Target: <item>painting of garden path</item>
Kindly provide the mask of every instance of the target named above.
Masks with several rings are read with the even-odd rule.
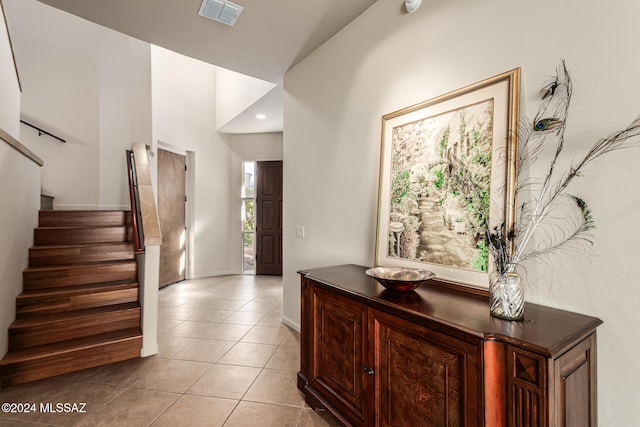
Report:
[[[489,213],[489,190],[493,133],[493,98],[478,103],[392,128],[391,185],[388,256],[429,263],[480,271],[487,271],[487,252],[484,245],[485,221]]]

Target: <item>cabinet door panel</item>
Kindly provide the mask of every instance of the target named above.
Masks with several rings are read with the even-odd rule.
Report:
[[[374,343],[376,406],[379,411],[376,415],[376,426],[453,426],[478,425],[477,408],[477,365],[476,346],[374,310],[370,310],[373,328],[371,339]]]
[[[554,425],[572,427],[590,427],[597,426],[596,386],[596,337],[594,333],[554,361],[555,375],[555,405],[556,411]]]
[[[365,360],[366,326],[366,306],[344,299],[315,287],[311,287],[313,326],[311,333],[311,347],[314,351],[311,358],[310,375],[309,381],[313,388],[338,407],[346,411],[346,415],[357,424],[363,424],[365,420],[364,379],[363,365]]]

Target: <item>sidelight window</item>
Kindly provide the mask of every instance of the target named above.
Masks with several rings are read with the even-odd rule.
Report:
[[[241,218],[242,222],[242,242],[243,274],[255,274],[255,174],[256,166],[255,162],[243,162],[243,177],[241,194],[242,204]]]

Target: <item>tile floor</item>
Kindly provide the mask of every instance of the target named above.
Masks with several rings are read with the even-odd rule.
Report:
[[[36,403],[36,412],[18,414],[0,412],[0,427],[41,426],[226,426],[337,426],[326,414],[314,411],[304,404],[303,397],[296,387],[296,374],[299,369],[299,334],[282,324],[282,281],[280,277],[258,276],[224,276],[183,282],[161,289],[159,299],[159,355],[127,361],[0,390],[0,402]],[[62,403],[77,404],[86,403],[85,412],[53,413],[40,410],[40,403]]]

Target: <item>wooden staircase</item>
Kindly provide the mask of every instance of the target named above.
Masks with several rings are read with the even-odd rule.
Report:
[[[29,252],[29,266],[23,273],[24,290],[16,299],[16,319],[9,328],[9,351],[0,362],[0,387],[5,387],[128,359],[139,357],[142,343],[141,324],[141,312],[138,298],[137,265],[131,240],[130,213],[125,211],[39,211],[39,227],[34,230],[34,245]]]

